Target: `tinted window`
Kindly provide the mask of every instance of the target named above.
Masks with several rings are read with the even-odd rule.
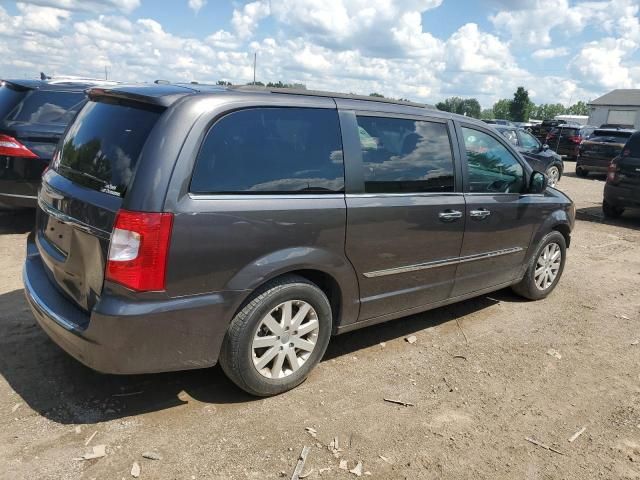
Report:
[[[198,193],[275,193],[288,192],[311,193],[344,191],[344,171],[338,117],[336,110],[299,108],[259,108],[239,111],[226,115],[210,129],[199,153],[191,183],[191,191]]]
[[[593,134],[588,140],[595,142],[618,143],[625,143],[627,139],[631,136],[631,132],[595,130]]]
[[[512,145],[517,146],[518,144],[518,140],[517,135],[515,130],[501,130],[501,132],[507,139]]]
[[[441,123],[390,118],[359,116],[358,121],[363,160],[365,192],[373,193],[452,192],[454,188],[453,160],[447,126]]]
[[[462,127],[466,151],[470,184],[470,191],[476,193],[489,192],[496,193],[517,193],[522,191],[524,183],[524,175],[522,166],[516,158],[507,148],[491,136],[478,130]]]
[[[24,96],[26,92],[24,91],[19,91],[4,84],[0,83],[0,118],[4,118],[15,106]]]
[[[63,140],[60,162],[54,166],[60,174],[84,186],[119,196],[123,195],[130,181],[145,141],[160,115],[160,110],[106,103],[89,102],[80,112]]]
[[[519,134],[520,135],[521,147],[527,151],[531,151],[538,150],[540,147],[539,143],[536,138],[532,135],[524,131],[520,131]]]
[[[65,124],[70,122],[84,100],[86,96],[81,92],[32,91],[26,95],[24,99],[14,108],[8,116],[6,120],[22,122],[45,124],[50,123]]]

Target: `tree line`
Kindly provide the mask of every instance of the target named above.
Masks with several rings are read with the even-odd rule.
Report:
[[[551,119],[558,115],[568,114],[573,115],[589,115],[589,107],[585,102],[580,101],[568,107],[559,103],[553,104],[534,104],[529,98],[528,91],[523,87],[518,87],[512,99],[500,99],[491,108],[482,109],[476,98],[470,98],[450,97],[436,104],[437,109],[481,119],[503,119],[522,122],[532,119]]]

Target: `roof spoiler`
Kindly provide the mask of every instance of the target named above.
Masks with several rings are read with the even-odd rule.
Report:
[[[118,100],[160,107],[168,107],[174,102],[177,96],[184,96],[179,94],[168,96],[150,96],[123,89],[115,89],[107,88],[93,87],[86,90],[86,94],[90,100],[99,100],[102,98],[110,98]]]

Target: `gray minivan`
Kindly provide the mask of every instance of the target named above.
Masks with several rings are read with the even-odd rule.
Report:
[[[278,394],[300,384],[322,357],[332,335],[421,312],[509,286],[528,299],[544,299],[556,286],[562,273],[575,217],[574,205],[568,197],[547,185],[546,176],[531,169],[503,136],[485,123],[414,104],[310,91],[171,85],[149,85],[91,89],[88,102],[64,135],[39,191],[36,228],[28,240],[24,277],[26,296],[40,325],[58,345],[80,361],[101,372],[127,374],[209,367],[219,362],[228,376],[242,389],[259,396]]]

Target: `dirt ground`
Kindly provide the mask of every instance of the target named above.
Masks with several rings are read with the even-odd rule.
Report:
[[[0,217],[0,392],[0,479],[128,479],[135,461],[141,467],[141,479],[249,479],[290,478],[303,445],[312,447],[304,470],[310,479],[349,479],[357,476],[339,468],[343,459],[351,470],[362,461],[363,478],[401,479],[640,479],[640,211],[614,222],[604,222],[600,212],[603,178],[578,179],[573,173],[573,163],[567,162],[568,173],[559,184],[577,203],[578,218],[564,275],[556,291],[544,302],[524,302],[508,290],[334,338],[324,360],[301,387],[273,399],[254,399],[237,390],[218,369],[140,376],[119,377],[96,374],[64,354],[37,326],[22,295],[21,273],[26,235],[33,220],[29,215]],[[97,445],[106,445],[106,457],[90,460],[76,460]],[[384,402],[385,396],[416,404],[406,407]],[[339,440],[338,459],[327,447],[336,436]],[[143,459],[143,452],[156,452],[161,460]],[[526,441],[526,436],[553,448],[555,452]],[[567,440],[584,426],[585,431],[573,443]],[[418,338],[413,345],[404,340],[412,334]]]

